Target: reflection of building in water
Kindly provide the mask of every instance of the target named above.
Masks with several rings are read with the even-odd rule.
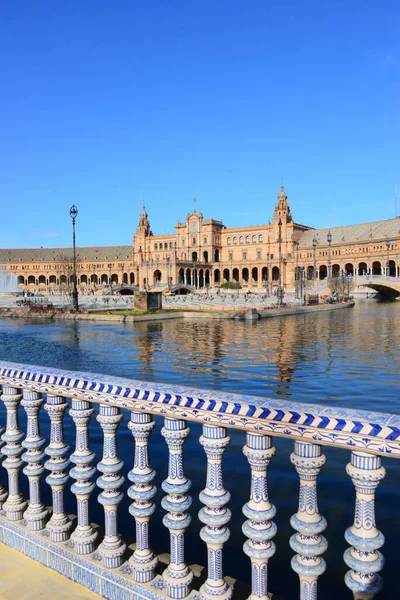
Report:
[[[82,288],[122,284],[136,285],[140,288],[166,286],[170,283],[181,283],[199,288],[218,286],[225,281],[236,281],[247,288],[277,287],[280,274],[284,287],[294,288],[296,267],[303,265],[308,278],[323,279],[343,273],[350,275],[382,275],[400,276],[400,222],[398,218],[375,222],[316,230],[294,221],[283,185],[277,198],[272,221],[261,225],[227,228],[221,220],[204,219],[202,214],[193,210],[184,221],[176,223],[174,232],[166,235],[153,235],[148,214],[143,206],[132,246],[82,247],[77,250],[78,285]],[[71,270],[72,252],[70,248],[0,249],[0,267],[6,268],[16,276],[19,287],[42,288],[57,288],[70,285],[73,275]]]
[[[159,347],[159,339],[163,334],[163,324],[160,320],[154,322],[149,322],[135,323],[134,332],[134,346],[137,353],[137,358],[141,363],[143,371],[147,377],[153,373],[153,364],[155,359],[154,355],[158,344]]]

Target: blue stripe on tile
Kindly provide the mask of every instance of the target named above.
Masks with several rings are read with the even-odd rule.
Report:
[[[378,434],[382,431],[382,427],[380,425],[371,423],[372,424],[369,424],[372,428],[368,435],[375,436],[380,435]]]
[[[307,416],[303,424],[303,425],[308,426],[313,424],[315,419],[315,416],[311,414],[307,414]]]
[[[231,410],[231,414],[237,414],[239,413],[242,406],[242,405],[238,403],[234,403],[234,407],[232,411]]]
[[[142,399],[145,400],[147,400],[149,396],[149,391],[145,390],[147,391],[144,391]]]
[[[392,433],[387,436],[386,437],[387,440],[391,440],[392,441],[396,440],[400,435],[400,429],[393,427],[388,426],[388,428],[392,430]]]
[[[124,390],[123,396],[124,398],[128,397],[131,391],[131,389],[129,388],[125,388],[125,392]]]
[[[363,427],[362,423],[361,423],[357,421],[353,421],[354,426],[353,427],[351,431],[351,433],[359,433],[361,430],[362,432]]]
[[[216,401],[212,399],[209,402],[208,409],[206,409],[211,411],[214,410],[216,403]]]
[[[264,407],[262,409],[261,415],[260,413],[259,418],[266,418],[270,415],[271,411],[268,408]]]
[[[346,425],[346,421],[342,419],[337,419],[337,423],[334,428],[335,431],[339,430],[340,431],[344,430],[343,429]]]
[[[226,401],[222,401],[221,406],[219,410],[219,412],[221,412],[225,413],[228,406],[228,403]]]
[[[171,394],[167,394],[169,393],[165,394],[165,396],[163,400],[164,405],[165,404],[169,403],[169,402],[171,399]]]
[[[256,411],[256,407],[253,405],[249,405],[248,408],[246,415],[247,417],[253,416],[254,412]]]
[[[327,427],[330,423],[330,419],[328,417],[324,417],[322,416],[320,417],[321,421],[318,426],[318,428],[322,428],[323,429]]]
[[[283,411],[279,409],[278,408],[276,416],[273,417],[273,420],[280,421],[283,419],[284,415],[284,411]]]
[[[292,411],[289,411],[292,416],[289,421],[291,423],[296,423],[298,422],[300,418],[300,414],[296,412]]]

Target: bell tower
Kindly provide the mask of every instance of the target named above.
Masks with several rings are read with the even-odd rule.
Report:
[[[275,207],[274,216],[274,221],[279,221],[280,218],[282,222],[288,223],[292,222],[292,218],[289,205],[287,201],[287,196],[284,189],[284,185],[281,185],[280,192],[277,198],[277,203]]]
[[[134,254],[139,258],[139,262],[144,259],[147,255],[149,251],[148,242],[148,238],[152,236],[152,232],[150,228],[150,223],[146,209],[144,203],[141,211],[137,228],[133,241],[134,250]]]

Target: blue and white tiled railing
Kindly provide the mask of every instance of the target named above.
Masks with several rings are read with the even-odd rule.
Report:
[[[8,486],[0,486],[0,541],[15,548],[107,598],[133,600],[137,598],[180,599],[199,596],[203,600],[229,600],[233,590],[224,577],[222,563],[224,545],[229,539],[230,493],[224,488],[222,458],[229,442],[228,427],[246,431],[245,453],[251,476],[249,501],[242,507],[245,518],[242,528],[245,535],[244,553],[249,559],[252,583],[251,600],[266,600],[269,596],[267,571],[269,559],[275,554],[274,536],[277,530],[274,520],[276,510],[268,495],[267,469],[275,453],[273,437],[292,438],[294,447],[291,460],[299,476],[299,511],[290,519],[294,533],[289,541],[293,551],[292,568],[299,575],[300,600],[317,600],[317,578],[325,571],[326,521],[319,511],[317,499],[317,477],[325,462],[322,445],[345,448],[351,453],[347,471],[353,482],[356,496],[354,524],[344,534],[349,547],[343,557],[349,569],[344,580],[356,600],[372,600],[381,588],[383,534],[376,528],[374,502],[376,488],[386,473],[380,462],[383,455],[400,459],[400,416],[332,408],[130,380],[97,375],[0,362],[1,399],[6,411],[6,423],[0,429],[0,461],[7,475]],[[199,590],[192,589],[193,573],[185,561],[184,537],[191,520],[190,480],[186,477],[183,463],[184,447],[191,421],[203,423],[203,433],[199,440],[207,462],[207,477],[200,499],[203,506],[198,515],[203,526],[199,535],[207,547],[208,564],[207,578]],[[148,446],[154,425],[153,414],[165,417],[162,432],[168,451],[168,476],[162,484],[164,520],[170,538],[169,563],[161,574],[158,558],[149,544],[150,521],[155,509],[154,471],[149,462]],[[135,448],[128,495],[132,501],[129,510],[135,521],[136,545],[133,554],[126,560],[127,545],[118,528],[118,509],[123,497],[123,463],[118,454],[118,432],[122,408],[130,412],[129,426]],[[103,455],[97,466],[88,433],[94,405],[99,405],[96,418],[102,431]],[[100,490],[98,501],[104,509],[103,535],[90,519],[90,499],[97,485]],[[75,425],[76,441],[71,453],[64,439],[63,418],[68,409]],[[72,491],[76,498],[76,519],[65,513],[64,490],[69,477],[73,480]],[[42,500],[41,492],[46,484],[51,488],[52,505],[49,511]],[[50,420],[50,438],[47,442],[40,434],[41,418]],[[28,478],[29,498],[23,496],[20,485],[22,474]],[[26,432],[21,431],[19,425],[20,410],[26,413]]]

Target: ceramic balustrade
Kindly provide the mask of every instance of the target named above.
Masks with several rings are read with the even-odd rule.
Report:
[[[196,594],[203,600],[230,600],[233,591],[223,572],[224,545],[230,544],[228,523],[236,532],[240,524],[231,522],[230,493],[225,489],[222,459],[229,446],[228,427],[245,432],[246,438],[243,449],[249,465],[249,499],[243,507],[244,556],[248,557],[251,582],[250,600],[267,600],[270,596],[268,572],[273,566],[278,533],[273,520],[276,510],[269,497],[268,469],[275,452],[273,437],[293,439],[294,450],[290,457],[299,478],[298,510],[289,521],[295,531],[289,542],[295,554],[290,564],[299,578],[300,600],[317,600],[317,581],[327,568],[322,556],[328,545],[323,533],[328,523],[318,510],[317,478],[326,460],[322,450],[324,445],[349,449],[351,459],[347,469],[355,488],[355,521],[344,534],[350,547],[343,557],[349,569],[344,580],[355,600],[372,600],[379,592],[383,584],[379,573],[383,566],[382,546],[385,540],[375,524],[375,489],[386,473],[381,464],[382,457],[400,458],[400,420],[398,416],[299,404],[85,374],[76,374],[36,367],[0,363],[1,400],[5,422],[1,423],[0,458],[8,484],[0,487],[0,540],[108,598],[133,600],[137,597],[183,599]],[[203,506],[198,516],[203,526],[199,534],[206,546],[208,564],[204,583],[199,587],[185,559],[185,536],[190,535],[191,484],[184,469],[184,445],[189,433],[190,421],[204,424],[198,447],[206,470],[204,486],[199,498]],[[155,472],[149,461],[150,436],[157,422],[157,414],[165,419],[160,433],[166,441],[165,463],[169,473],[161,485],[165,495],[160,502],[165,512],[163,522],[169,533],[169,558],[163,567],[150,543],[158,537],[151,523],[158,502],[154,484]],[[132,531],[119,532],[118,519],[124,494],[124,464],[118,453],[119,427],[128,428],[132,435],[132,464],[128,474]],[[90,446],[89,431],[96,426],[103,437],[101,461],[95,466],[95,454]],[[101,490],[98,499],[104,510],[104,522],[94,526],[90,517],[90,508],[96,500],[94,493],[96,487]],[[63,433],[67,407],[75,437],[75,447],[71,456]],[[65,507],[67,485],[71,477],[77,517],[71,517]],[[45,485],[51,493],[52,505],[49,512],[42,499]],[[48,446],[41,434],[43,423],[51,430]],[[279,497],[279,479],[273,482],[273,497]],[[23,414],[26,418],[26,432],[18,425]],[[134,530],[135,545],[128,548]],[[122,423],[125,410],[130,422]],[[89,423],[95,410],[97,422]],[[22,489],[29,490],[25,498]]]

